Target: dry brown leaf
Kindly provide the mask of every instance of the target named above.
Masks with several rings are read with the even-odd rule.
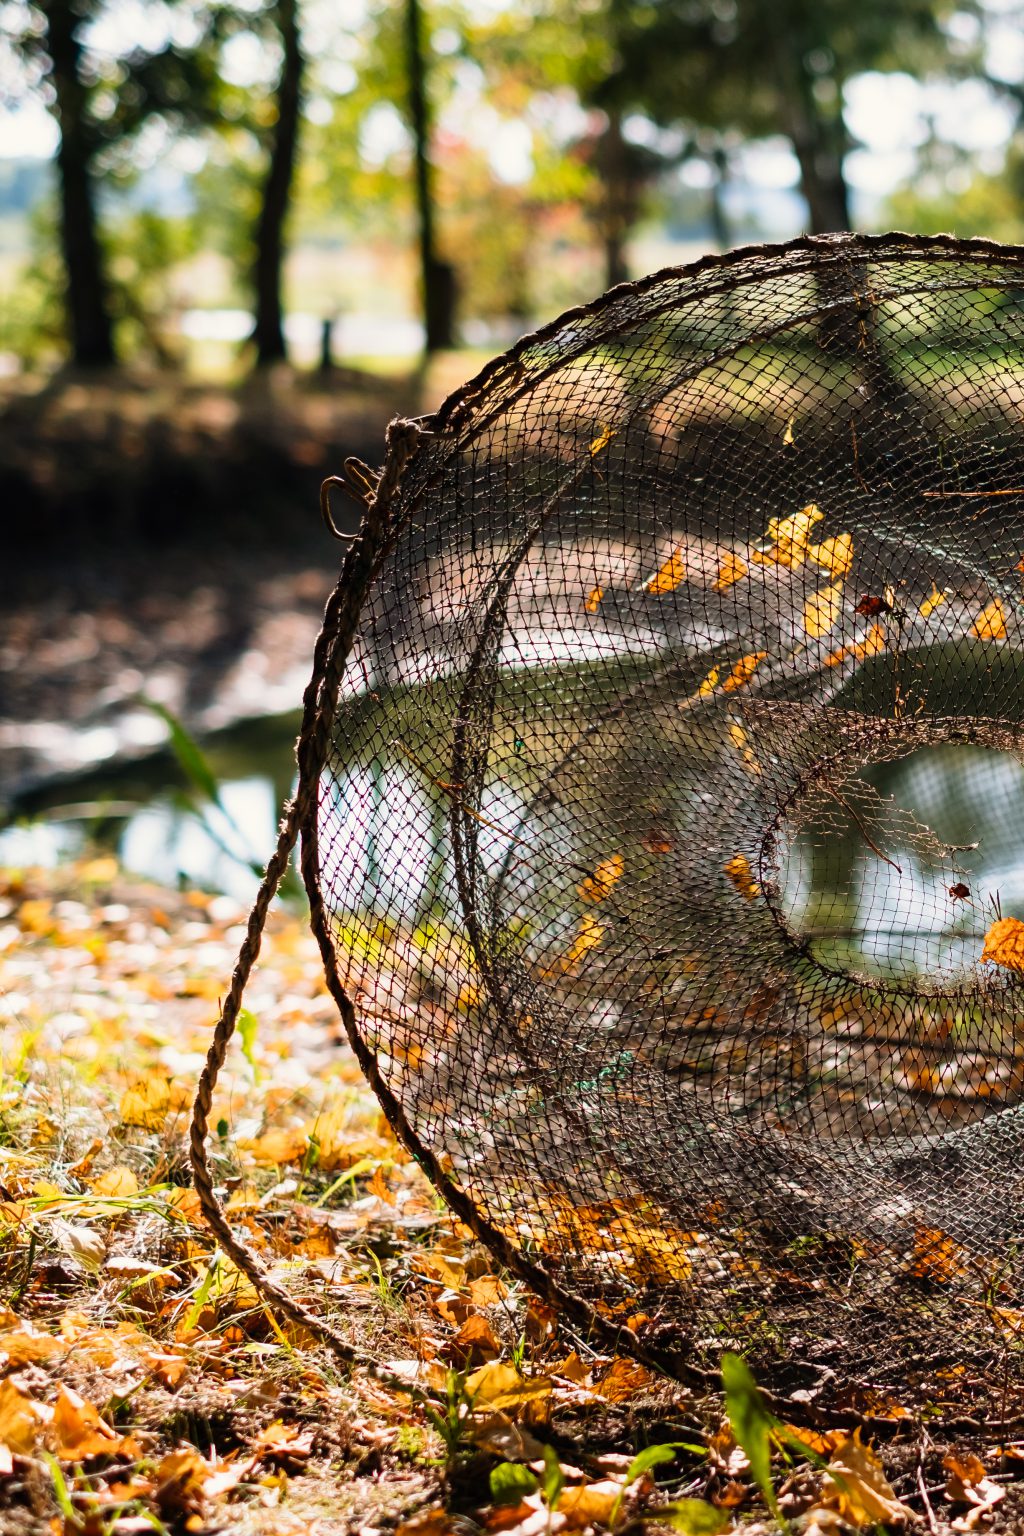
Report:
[[[859,1429],[839,1443],[831,1457],[826,1470],[825,1496],[821,1501],[823,1506],[833,1508],[850,1524],[857,1527],[879,1525],[904,1524],[917,1518],[914,1512],[900,1501],[886,1478],[881,1461],[873,1449],[862,1442]]]
[[[501,1353],[501,1345],[488,1321],[477,1313],[466,1318],[451,1342],[451,1347],[460,1357],[460,1362],[464,1365],[481,1363],[495,1358]]]

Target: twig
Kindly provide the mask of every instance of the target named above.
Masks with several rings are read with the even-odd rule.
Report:
[[[860,815],[855,808],[847,803],[836,789],[829,788],[828,793],[853,819],[857,824],[865,841],[874,853],[884,862],[895,870],[898,874],[902,875],[902,868],[880,850],[870,836]]]

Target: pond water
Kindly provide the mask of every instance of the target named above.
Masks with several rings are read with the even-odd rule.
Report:
[[[95,849],[112,851],[127,870],[165,885],[192,885],[249,901],[259,884],[255,868],[263,865],[272,850],[282,807],[295,786],[294,744],[299,724],[298,714],[290,713],[232,727],[205,740],[202,748],[220,787],[220,806],[208,805],[197,796],[168,750],[138,761],[104,766],[83,775],[62,779],[23,797],[17,807],[17,820],[0,833],[0,865],[54,865]]]

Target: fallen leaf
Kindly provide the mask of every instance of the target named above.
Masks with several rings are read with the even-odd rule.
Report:
[[[880,624],[873,624],[862,641],[850,643],[828,654],[824,659],[823,665],[830,667],[838,665],[848,659],[863,660],[880,653],[885,649],[886,643],[885,631]]]
[[[734,552],[729,551],[724,557],[719,566],[717,576],[712,589],[719,592],[724,592],[747,575],[749,571],[748,563]]]
[[[581,918],[577,935],[559,963],[558,969],[566,971],[572,968],[593,949],[601,944],[606,928],[589,913],[584,913]]]
[[[558,1513],[565,1517],[568,1529],[578,1529],[595,1524],[608,1524],[612,1512],[619,1500],[622,1489],[621,1483],[609,1479],[579,1486],[564,1488],[560,1493],[556,1507]]]
[[[723,868],[725,874],[742,896],[749,900],[756,898],[760,893],[760,888],[754,879],[749,861],[744,854],[740,853],[735,855],[727,861]]]
[[[747,772],[754,777],[761,777],[761,769],[756,756],[750,745],[749,738],[745,729],[740,723],[734,721],[728,725],[728,736],[740,754]]]
[[[984,608],[969,631],[970,635],[982,641],[992,641],[1005,640],[1007,636],[1006,615],[1001,599],[997,596]]]
[[[584,604],[585,610],[588,614],[596,613],[598,609],[604,594],[604,588],[600,585],[595,585],[589,592]]]
[[[722,683],[722,692],[733,692],[745,685],[753,675],[760,663],[768,653],[761,651],[748,654],[735,663],[730,674]]]
[[[18,1387],[12,1378],[8,1377],[0,1385],[0,1443],[15,1455],[29,1456],[34,1453],[43,1433],[53,1417],[53,1409],[39,1402]]]
[[[713,667],[698,687],[698,696],[705,697],[713,693],[719,684],[720,676],[720,669],[717,667]]]
[[[90,1182],[90,1189],[94,1194],[114,1198],[131,1198],[139,1194],[139,1185],[135,1173],[129,1168],[123,1165],[115,1165]]]
[[[661,566],[655,574],[644,583],[645,590],[654,595],[661,595],[672,592],[687,579],[683,546],[678,546]]]
[[[927,619],[940,605],[946,601],[946,594],[940,591],[933,582],[931,593],[919,606],[919,614],[922,619]]]
[[[826,1468],[826,1490],[829,1482],[833,1488],[822,1501],[825,1506],[834,1508],[849,1524],[860,1527],[882,1524],[902,1524],[916,1519],[914,1512],[900,1501],[886,1478],[881,1462],[874,1450],[862,1442],[859,1428],[837,1446]]]
[[[592,875],[585,878],[578,888],[579,897],[587,902],[596,903],[603,901],[611,892],[624,871],[624,856],[620,853],[615,853],[599,863]]]
[[[590,443],[589,452],[592,457],[605,449],[616,434],[612,426],[602,425],[597,436]]]
[[[674,850],[675,843],[671,835],[657,828],[651,828],[641,840],[641,846],[648,852],[654,855],[668,855]]]
[[[981,956],[981,961],[995,964],[1013,971],[1024,972],[1024,922],[1012,917],[996,919],[987,931]]]
[[[120,1436],[101,1417],[95,1406],[84,1399],[76,1392],[62,1384],[59,1389],[47,1438],[59,1460],[75,1462],[99,1455],[111,1455],[135,1447],[129,1438]]]
[[[794,435],[794,431],[795,417],[791,415],[788,420],[783,434],[782,441],[784,447],[792,446],[795,440]]]
[[[761,564],[776,564],[791,568],[797,567],[806,562],[811,531],[824,515],[813,502],[797,513],[784,518],[770,519],[765,538],[770,545],[769,549],[755,552],[752,557],[753,562]]]
[[[639,1391],[652,1385],[654,1378],[644,1366],[621,1357],[617,1357],[608,1370],[594,1385],[594,1391],[609,1402],[620,1403],[631,1401]]]
[[[943,1459],[943,1468],[948,1472],[946,1492],[952,1503],[970,1505],[968,1513],[953,1521],[952,1529],[967,1532],[975,1530],[982,1521],[1006,1495],[1006,1489],[989,1477],[986,1468],[979,1458],[971,1453],[949,1452]]]
[[[816,591],[809,596],[804,607],[803,620],[803,627],[809,638],[820,639],[831,631],[839,620],[842,612],[842,583],[837,583]]]
[[[911,1272],[915,1277],[942,1284],[948,1284],[964,1269],[959,1250],[953,1239],[941,1229],[919,1227],[915,1229]]]
[[[854,549],[852,536],[846,533],[827,538],[817,545],[809,545],[808,550],[809,557],[821,567],[828,571],[834,582],[843,580],[852,568]]]
[[[544,1376],[525,1377],[512,1365],[506,1362],[495,1361],[484,1365],[466,1379],[465,1390],[472,1401],[475,1409],[510,1412],[529,1404],[541,1402],[551,1395],[552,1380]]]

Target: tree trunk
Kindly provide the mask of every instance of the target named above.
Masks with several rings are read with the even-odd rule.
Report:
[[[422,15],[419,0],[407,0],[405,9],[409,112],[414,144],[414,176],[419,229],[419,251],[426,352],[430,354],[454,346],[455,276],[452,266],[438,257],[435,246],[433,180],[430,159],[430,116],[426,85]]]
[[[710,155],[713,177],[709,191],[709,215],[714,239],[720,251],[725,252],[730,249],[732,242],[724,201],[724,194],[729,176],[729,165],[727,153],[721,145],[717,145]]]
[[[636,211],[636,190],[632,181],[628,147],[622,133],[622,114],[620,108],[612,107],[607,110],[607,125],[598,144],[596,164],[602,183],[602,205],[600,213],[601,236],[604,256],[605,286],[609,288],[628,280],[626,242]]]
[[[69,337],[73,363],[83,367],[109,366],[116,361],[109,293],[98,234],[91,163],[94,149],[88,116],[87,90],[82,77],[82,50],[78,35],[80,16],[68,0],[42,0],[40,7],[46,23],[45,47],[51,62],[56,115],[60,130],[57,158],[60,208],[60,238],[66,277],[66,303]]]
[[[254,276],[255,304],[254,339],[259,367],[287,359],[283,325],[282,272],[285,250],[285,229],[289,210],[297,151],[305,63],[299,29],[298,0],[277,0],[276,13],[282,48],[282,65],[276,94],[277,116],[270,148],[270,156],[255,237],[256,253]]]
[[[819,131],[825,126],[819,123],[809,126],[811,131],[800,137],[793,136],[793,147],[800,165],[801,189],[807,205],[809,233],[816,234],[850,231],[852,227],[849,204],[849,195],[844,172],[842,154],[824,140],[829,136]]]

